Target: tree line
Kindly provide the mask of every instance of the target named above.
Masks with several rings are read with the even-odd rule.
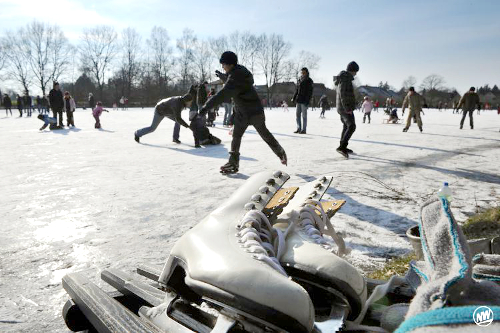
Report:
[[[84,100],[90,91],[106,104],[115,102],[125,95],[133,105],[152,105],[165,96],[184,93],[191,84],[215,80],[214,71],[217,67],[220,55],[227,50],[232,50],[238,55],[240,63],[247,67],[255,74],[264,77],[267,86],[271,87],[274,83],[297,80],[301,67],[307,67],[313,71],[318,68],[320,57],[307,51],[300,51],[296,57],[292,57],[292,44],[279,34],[266,34],[256,35],[247,31],[243,32],[237,31],[217,37],[200,38],[190,29],[185,28],[180,38],[172,40],[166,28],[159,26],[153,27],[148,38],[144,40],[135,28],[129,27],[119,32],[110,26],[103,25],[83,30],[76,44],[71,44],[60,26],[34,20],[18,30],[6,30],[0,40],[0,72],[4,78],[14,83],[26,93],[35,88],[47,95],[52,86],[52,81],[59,81],[65,90],[69,90],[78,102]]]

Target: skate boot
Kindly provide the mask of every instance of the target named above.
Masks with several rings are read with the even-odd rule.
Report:
[[[408,130],[408,128],[404,128],[403,131],[403,132],[407,132]]]
[[[335,150],[339,153],[346,158],[350,158],[349,157],[347,150],[341,147],[339,147]]]
[[[354,266],[341,257],[349,252],[342,238],[338,236],[323,209],[318,203],[330,185],[333,177],[324,177],[319,180],[302,185],[298,191],[278,217],[274,227],[283,231],[286,235],[286,249],[284,253],[279,259],[281,264],[292,279],[304,287],[309,293],[315,308],[315,318],[317,322],[337,320],[342,322],[346,319],[353,320],[359,315],[367,298],[366,282]]]
[[[262,172],[253,176],[221,206],[206,217],[197,225],[181,237],[173,247],[158,281],[165,287],[191,303],[208,305],[219,312],[219,318],[224,329],[216,332],[228,332],[227,327],[237,327],[244,331],[259,332],[279,331],[294,332],[311,332],[314,324],[314,307],[305,288],[290,280],[277,258],[285,248],[279,242],[278,230],[274,229],[262,211],[290,176],[283,173]],[[158,326],[167,318],[168,312],[174,305],[171,297],[167,296],[164,300],[169,303],[150,309],[147,314],[150,320]]]
[[[238,172],[239,166],[239,153],[230,152],[230,156],[229,161],[225,165],[221,166],[220,171],[223,174],[233,174]]]

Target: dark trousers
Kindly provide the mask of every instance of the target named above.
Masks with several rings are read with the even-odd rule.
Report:
[[[365,123],[365,119],[368,118],[368,123],[372,122],[371,121],[371,113],[365,113],[363,117],[363,123]]]
[[[6,114],[6,116],[8,116],[8,112],[10,111],[10,115],[12,116],[12,112],[11,107],[7,107],[5,108]]]
[[[63,115],[63,109],[61,108],[55,108],[53,107],[52,109],[53,113],[53,117],[57,119],[58,119],[58,123],[60,127],[63,127],[63,118],[62,113]]]
[[[325,111],[326,111],[326,107],[322,107],[322,111],[321,112],[320,117],[324,117]]]
[[[23,113],[23,112],[22,108],[18,108],[19,114],[20,112],[20,117],[22,117]]]
[[[469,111],[465,111],[464,109],[463,114],[460,124],[461,129],[462,128],[467,114],[469,114],[470,124],[471,130],[473,127],[473,114],[474,110]]]
[[[67,125],[70,126],[70,125],[75,126],[74,122],[74,118],[73,113],[75,112],[70,111],[66,111],[67,119]]]
[[[354,115],[353,113],[349,114],[344,113],[340,113],[341,121],[343,124],[343,128],[341,136],[340,144],[340,148],[344,149],[348,147],[349,140],[355,131],[356,127]]]
[[[231,145],[231,153],[235,154],[239,154],[241,142],[242,137],[246,130],[249,125],[253,126],[261,137],[268,145],[279,158],[283,150],[281,146],[275,138],[270,132],[267,128],[265,122],[265,116],[263,112],[259,114],[251,116],[246,116],[241,114],[236,111],[234,118],[233,138]]]
[[[99,129],[100,127],[101,129],[100,117],[97,115],[93,115],[96,121],[95,126],[95,128]]]

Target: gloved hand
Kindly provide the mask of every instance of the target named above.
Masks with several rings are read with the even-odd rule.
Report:
[[[217,70],[216,69],[215,74],[219,79],[220,79],[225,82],[227,79],[227,74],[225,74]]]

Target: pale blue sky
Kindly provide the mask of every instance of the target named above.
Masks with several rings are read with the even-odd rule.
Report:
[[[154,24],[166,27],[173,41],[180,36],[184,28],[189,27],[201,38],[216,36],[238,30],[259,34],[264,32],[281,34],[292,43],[294,53],[305,50],[321,55],[320,69],[314,73],[313,80],[332,86],[332,77],[345,67],[349,61],[356,60],[360,66],[359,78],[362,84],[374,85],[383,80],[398,88],[409,75],[415,76],[419,84],[425,76],[435,73],[444,76],[447,86],[456,88],[462,93],[472,85],[500,84],[500,1],[463,0],[427,1],[314,1],[257,0],[253,1],[208,1],[114,0],[108,1],[76,0],[43,1],[37,0],[0,0],[0,32],[23,25],[35,18],[59,24],[72,41],[77,41],[82,28],[100,24],[112,25],[119,31],[128,26],[136,28],[146,40]]]

